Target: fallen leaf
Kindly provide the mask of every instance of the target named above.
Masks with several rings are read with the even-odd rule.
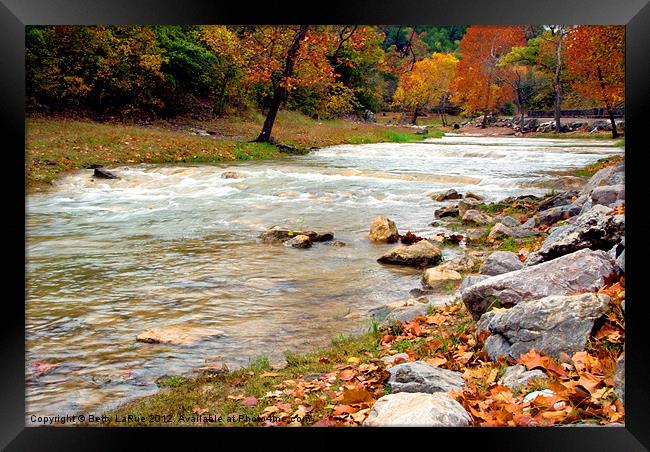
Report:
[[[435,367],[439,367],[447,362],[447,359],[443,357],[435,357],[433,358],[429,358],[425,360],[425,362]]]
[[[275,377],[279,376],[280,374],[276,372],[262,372],[264,373],[260,374],[260,378]]]
[[[242,405],[247,406],[254,406],[258,403],[258,399],[257,398],[253,396],[249,396],[249,397],[244,398],[241,402]]]

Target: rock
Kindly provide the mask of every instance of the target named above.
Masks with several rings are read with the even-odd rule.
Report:
[[[463,222],[468,223],[472,223],[480,226],[483,225],[487,225],[493,222],[493,219],[488,215],[477,210],[472,210],[465,211],[465,213],[462,217]]]
[[[592,192],[590,197],[592,205],[596,205],[598,204],[611,207],[615,203],[620,200],[625,201],[625,186],[620,184],[618,185],[609,185],[596,187]]]
[[[535,227],[536,225],[536,219],[533,217],[530,218],[520,226],[523,229],[531,229]]]
[[[582,207],[575,204],[562,205],[564,206],[554,207],[540,212],[536,220],[536,225],[545,225],[549,226],[559,221],[564,220],[577,215],[581,212]]]
[[[608,250],[623,238],[625,231],[625,215],[610,215],[612,209],[597,204],[589,211],[579,216],[574,224],[570,224],[557,229],[545,240],[540,249],[528,256],[526,266],[535,265],[581,249],[588,248],[594,250]]]
[[[404,362],[408,361],[409,357],[410,356],[406,353],[400,353],[393,355],[385,356],[381,358],[381,361],[387,364],[388,365],[393,366],[400,363],[400,362]]]
[[[312,242],[309,236],[300,234],[291,239],[285,241],[283,244],[288,247],[299,248],[303,249],[308,248],[312,246]]]
[[[623,250],[620,255],[616,258],[616,264],[623,274],[625,273],[625,250]]]
[[[373,220],[368,237],[371,241],[375,241],[387,243],[396,243],[399,239],[399,233],[395,223],[391,220],[383,216],[379,216]]]
[[[464,255],[457,256],[441,265],[439,267],[455,271],[456,272],[470,272],[480,265],[482,261],[482,258],[475,255],[467,254],[462,254]]]
[[[603,168],[594,174],[585,185],[581,191],[581,194],[590,195],[594,189],[600,186],[623,185],[625,184],[625,170],[624,163],[620,163],[618,164]]]
[[[226,171],[228,172],[223,172],[221,175],[222,178],[227,179],[241,179],[246,177],[240,173],[233,171]]]
[[[510,216],[496,216],[498,217],[494,217],[494,220],[510,228],[516,228],[520,227],[520,222]]]
[[[480,270],[481,275],[495,276],[514,271],[523,269],[524,265],[515,253],[507,251],[496,251],[487,257]]]
[[[485,233],[482,229],[469,229],[465,231],[466,235],[466,239],[467,243],[474,244],[479,243],[483,240]]]
[[[460,199],[462,196],[454,189],[449,189],[448,191],[444,193],[444,199],[447,200]]]
[[[529,371],[527,371],[525,366],[519,364],[514,366],[508,367],[498,383],[513,390],[520,387],[525,386],[532,380],[537,379],[547,379],[548,377],[543,371],[536,369]]]
[[[503,239],[509,237],[513,235],[512,229],[508,227],[501,223],[496,223],[489,232],[488,236],[488,240],[491,241]]]
[[[472,192],[466,192],[464,196],[464,198],[470,198],[474,199],[478,201],[483,201],[484,199],[485,198]]]
[[[476,210],[478,206],[482,204],[481,202],[475,199],[471,198],[467,198],[461,199],[458,203],[459,214],[462,218],[468,210]]]
[[[541,298],[551,295],[564,295],[583,290],[591,291],[598,289],[604,285],[606,279],[615,273],[614,264],[606,252],[584,249],[532,267],[528,267],[489,278],[470,287],[462,292],[463,301],[475,320],[479,319],[482,314],[497,300],[502,307],[511,307],[524,300]]]
[[[489,321],[487,328],[490,334],[485,343],[485,348],[490,358],[495,362],[501,354],[516,359],[534,348],[540,353],[558,358],[562,352],[571,356],[575,353],[583,350],[596,320],[606,313],[610,299],[608,296],[586,293],[572,296],[560,296],[554,295],[539,299],[523,301],[510,309],[496,312]]]
[[[458,283],[463,279],[462,275],[456,271],[440,266],[426,269],[423,275],[423,284],[432,288],[439,288],[444,286],[449,283]]]
[[[328,243],[332,246],[335,247],[343,247],[347,246],[347,243],[340,240],[335,240],[331,242]]]
[[[289,239],[291,239],[299,235],[305,235],[313,242],[320,242],[332,240],[335,235],[331,232],[301,231],[295,231],[287,229],[275,229],[270,229],[264,232],[260,236],[261,240],[266,243],[272,243],[283,242]]]
[[[420,128],[422,129],[418,129],[415,133],[417,135],[427,135],[428,133],[428,129],[426,128]]]
[[[459,289],[461,292],[465,290],[475,284],[488,278],[490,277],[487,275],[466,275],[461,284]]]
[[[623,353],[618,359],[616,364],[616,368],[614,377],[615,393],[621,401],[625,404],[625,356]]]
[[[383,396],[374,404],[369,415],[364,422],[363,426],[382,427],[463,427],[471,425],[471,418],[462,405],[446,393],[425,394],[421,393],[397,393]]]
[[[529,393],[524,397],[523,402],[526,403],[530,403],[540,396],[547,397],[552,397],[556,395],[557,394],[553,391],[549,389],[545,389],[541,390],[535,391]]]
[[[388,382],[391,386],[392,392],[428,393],[443,392],[462,390],[465,384],[462,373],[432,366],[422,361],[416,361],[399,364],[389,369],[390,376]]]
[[[558,193],[548,196],[538,203],[537,208],[538,211],[542,211],[550,208],[557,207],[564,205],[571,204],[575,198],[579,195],[579,192],[572,190]]]
[[[477,339],[482,333],[486,333],[488,337],[490,333],[488,327],[491,320],[498,311],[492,311],[485,312],[480,318],[477,323],[476,334]]]
[[[190,345],[204,338],[212,336],[221,336],[222,332],[203,327],[191,326],[190,325],[178,324],[148,329],[137,335],[136,341],[147,343],[157,343],[177,345]]]
[[[459,210],[456,204],[453,206],[448,206],[438,209],[437,208],[434,212],[434,216],[437,218],[450,217],[458,217],[459,215]]]
[[[377,261],[381,263],[403,265],[421,267],[435,266],[442,260],[442,254],[440,249],[427,240],[423,240],[409,246],[401,245],[391,249]]]
[[[93,176],[97,178],[110,179],[118,179],[118,176],[113,173],[110,171],[102,167],[100,167],[94,169]]]

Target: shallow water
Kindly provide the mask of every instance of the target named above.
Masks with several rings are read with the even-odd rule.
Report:
[[[27,302],[27,415],[97,413],[122,401],[156,391],[155,380],[158,376],[188,373],[207,362],[223,361],[231,368],[247,364],[249,358],[264,355],[279,363],[286,351],[304,351],[327,343],[335,334],[366,328],[368,309],[409,297],[409,290],[420,287],[420,273],[410,269],[380,265],[375,261],[390,245],[375,245],[366,240],[371,219],[382,213],[395,221],[400,231],[430,236],[441,229],[430,227],[434,210],[444,204],[432,201],[428,193],[454,188],[461,192],[472,191],[494,201],[513,195],[549,192],[550,173],[580,167],[624,150],[596,140],[560,140],[448,136],[423,142],[333,146],[301,157],[218,166],[135,166],[110,168],[122,177],[118,180],[94,180],[87,169],[61,179],[53,190],[27,197]],[[306,251],[261,243],[258,234],[274,224],[294,229],[331,230],[349,246],[339,248],[320,243]],[[138,343],[134,337],[147,328],[176,324],[195,326],[206,338],[189,347]],[[44,375],[35,376],[33,365],[37,359],[60,364]],[[243,179],[222,179],[222,171],[239,171]]]

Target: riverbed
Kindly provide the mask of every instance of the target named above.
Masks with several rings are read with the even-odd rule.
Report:
[[[174,166],[138,165],[111,168],[121,179],[109,180],[91,178],[92,170],[80,170],[59,180],[51,191],[30,195],[26,201],[26,341],[27,415],[98,413],[126,400],[157,391],[155,380],[162,375],[186,375],[202,365],[219,362],[235,369],[262,355],[279,364],[287,352],[302,352],[327,344],[335,334],[355,332],[368,327],[367,311],[384,304],[409,298],[409,290],[422,287],[418,270],[377,264],[376,260],[392,245],[373,244],[366,239],[371,221],[380,214],[395,220],[401,234],[409,231],[427,238],[443,229],[431,226],[434,210],[445,204],[433,201],[429,194],[453,188],[482,195],[487,202],[522,194],[540,195],[552,190],[559,174],[625,151],[604,140],[541,139],[452,136],[415,143],[387,143],[333,146],[302,156],[217,166]],[[259,234],[271,226],[331,231],[348,246],[338,247],[321,242],[306,250],[259,242]],[[136,343],[135,336],[148,328],[180,324],[199,330],[203,338],[190,346]],[[57,365],[44,374],[35,373],[35,364],[45,362]],[[241,178],[223,179],[224,171],[236,171]],[[444,250],[448,256],[458,252],[453,247]]]

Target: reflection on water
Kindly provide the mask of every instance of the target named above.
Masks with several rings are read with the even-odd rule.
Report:
[[[121,401],[157,390],[154,381],[160,375],[186,373],[207,362],[222,361],[232,368],[246,364],[251,357],[266,355],[278,363],[287,351],[302,351],[327,343],[333,335],[366,327],[360,319],[373,307],[408,297],[409,290],[420,286],[420,273],[411,269],[381,266],[375,261],[389,246],[368,243],[367,232],[372,219],[381,213],[395,220],[400,230],[428,236],[439,230],[430,226],[437,204],[427,194],[453,187],[461,192],[470,190],[491,200],[526,193],[540,194],[550,189],[548,172],[580,167],[622,150],[593,141],[452,137],[420,143],[334,146],[305,156],[266,162],[248,162],[227,166],[136,166],[115,168],[120,180],[93,180],[90,170],[77,172],[59,181],[52,192],[32,195],[27,199],[27,413],[48,414],[98,411]],[[274,225],[332,230],[348,247],[332,247],[322,242],[307,251],[260,243],[258,233]],[[147,328],[177,324],[194,325],[207,332],[199,342],[186,346],[136,343],[135,336]],[[39,377],[32,370],[37,359],[59,365]],[[238,171],[244,178],[227,180],[220,176],[224,170]]]

